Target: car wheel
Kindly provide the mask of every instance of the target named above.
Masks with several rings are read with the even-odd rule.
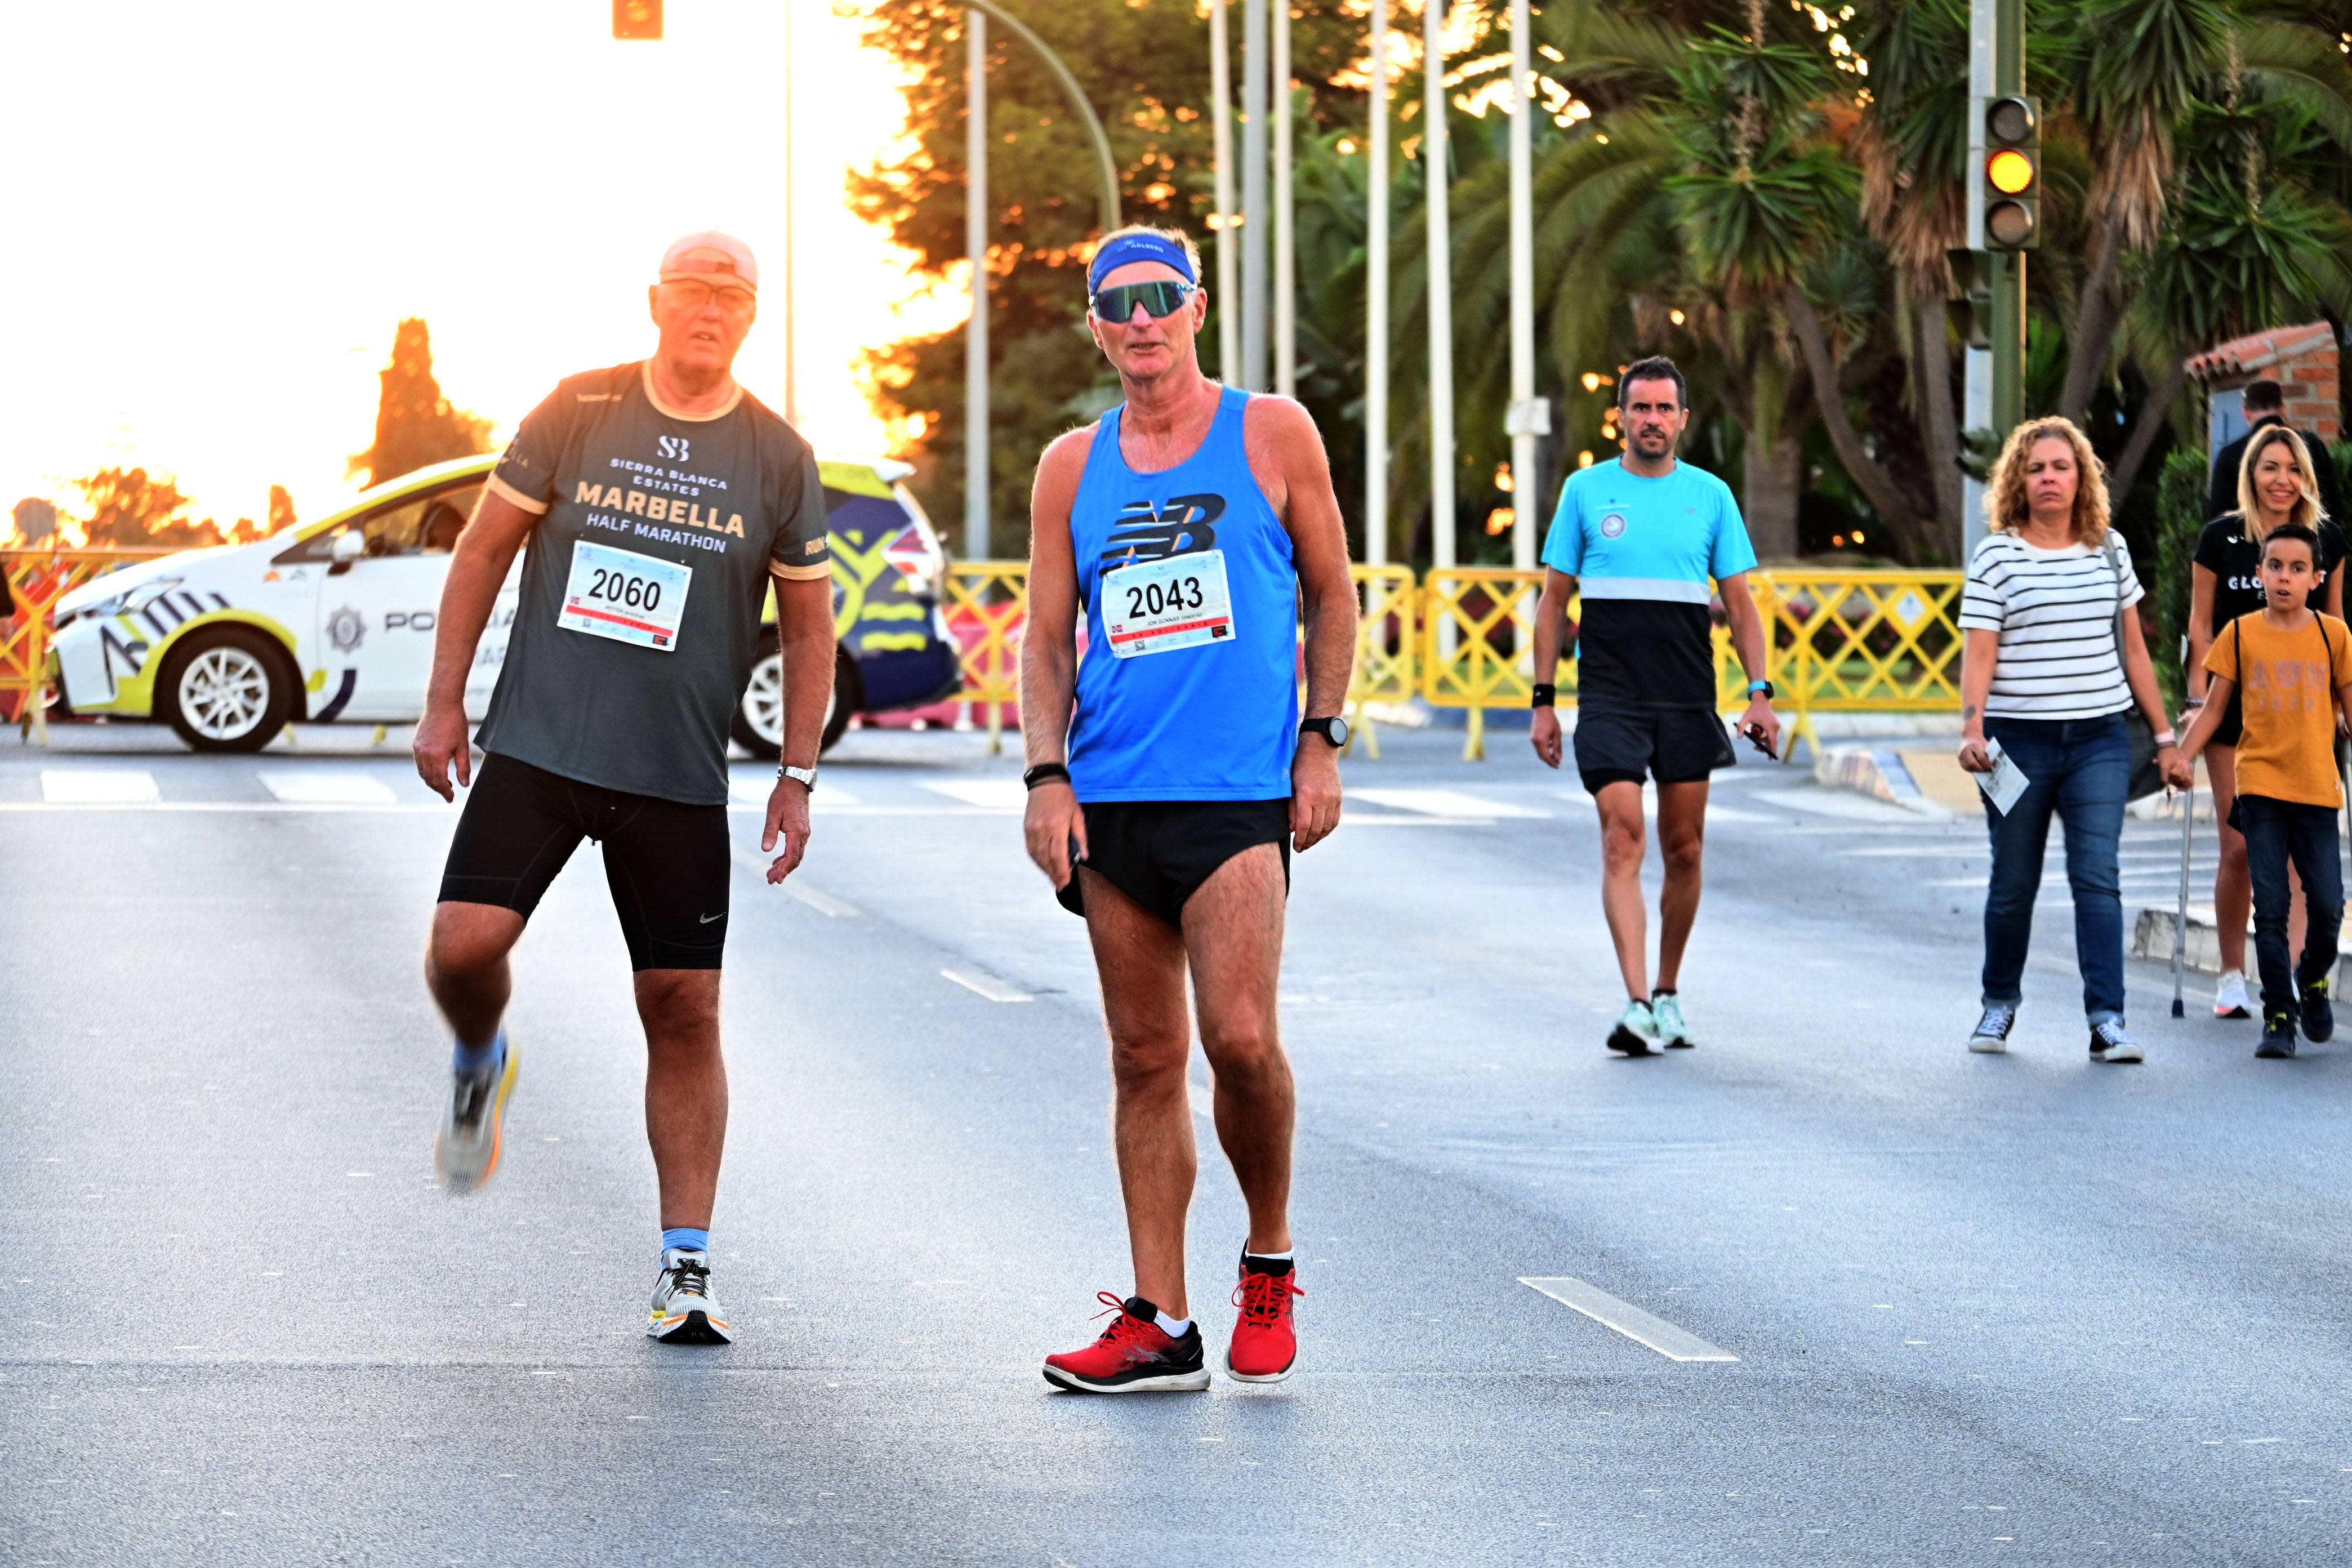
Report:
[[[730,735],[749,754],[763,761],[780,757],[784,708],[782,661],[775,630],[763,628],[750,678],[730,723]],[[845,731],[849,717],[856,710],[858,684],[854,660],[836,647],[835,679],[821,741],[821,752],[829,750]]]
[[[256,752],[268,744],[285,726],[292,709],[293,690],[281,657],[267,634],[239,626],[195,633],[172,650],[160,671],[155,690],[155,710],[192,749],[201,752]]]

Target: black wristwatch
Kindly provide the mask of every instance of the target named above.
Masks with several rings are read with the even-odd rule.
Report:
[[[1321,736],[1334,750],[1344,748],[1349,741],[1350,731],[1344,718],[1335,716],[1322,719],[1307,719],[1300,724],[1300,734],[1313,733]]]
[[[1769,679],[1750,681],[1748,694],[1751,700],[1759,696],[1769,702],[1774,699],[1776,692],[1773,683]]]

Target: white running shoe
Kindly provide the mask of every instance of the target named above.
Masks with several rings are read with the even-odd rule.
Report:
[[[2016,1018],[2017,1005],[2010,1003],[1989,1003],[1984,1005],[1982,1016],[1968,1041],[1968,1050],[1979,1054],[2004,1054],[2007,1049],[2007,1038]]]
[[[439,1184],[454,1194],[478,1190],[493,1175],[502,1154],[502,1116],[519,1073],[519,1054],[509,1044],[499,1066],[473,1075],[453,1072],[451,1090],[434,1148],[435,1166]]]
[[[1660,1044],[1659,1024],[1651,1004],[1640,999],[1630,999],[1606,1042],[1608,1048],[1631,1057],[1645,1056],[1653,1053]]]
[[[1670,993],[1653,995],[1650,1005],[1658,1037],[1666,1048],[1693,1048],[1695,1042],[1690,1038],[1679,1005],[1678,994]]]
[[[2212,1009],[2215,1018],[2238,1019],[2251,1017],[2252,1014],[2242,972],[2238,969],[2222,972],[2216,988]]]
[[[731,1344],[731,1327],[716,1300],[709,1281],[709,1259],[707,1252],[666,1248],[653,1293],[646,1335],[674,1344]]]

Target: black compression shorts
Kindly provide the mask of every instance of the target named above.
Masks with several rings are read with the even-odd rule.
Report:
[[[1287,884],[1290,851],[1290,800],[1281,799],[1240,802],[1111,802],[1083,805],[1088,849],[1086,864],[1158,919],[1181,930],[1182,907],[1210,876],[1235,856],[1264,843],[1279,844]],[[1080,879],[1074,869],[1070,881],[1057,892],[1057,900],[1073,913],[1084,914]]]
[[[635,970],[721,968],[730,900],[730,860],[726,806],[690,805],[580,783],[504,755],[489,754],[477,773],[452,842],[439,894],[440,901],[487,904],[513,910],[527,920],[583,837],[600,841],[610,889]]]
[[[1737,760],[1721,721],[1713,711],[1690,710],[1622,710],[1580,706],[1572,742],[1576,763],[1587,792],[1595,794],[1611,783],[1642,783],[1646,775],[1663,784],[1706,780],[1714,769],[1736,765]]]

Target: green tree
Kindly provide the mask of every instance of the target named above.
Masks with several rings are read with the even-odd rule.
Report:
[[[142,467],[126,468],[111,466],[72,482],[89,510],[84,534],[91,546],[145,547],[159,542],[177,542],[190,536],[194,529],[183,517],[192,501],[171,479],[152,476]]]
[[[1008,28],[989,32],[992,511],[1002,554],[1023,550],[1030,482],[1039,453],[1053,437],[1117,401],[1116,384],[1084,331],[1084,257],[1099,224],[1092,142],[1049,68]],[[1213,208],[1207,22],[1191,0],[1123,0],[1123,4],[1075,5],[1021,0],[1009,5],[1068,63],[1111,138],[1127,221],[1176,225],[1194,234],[1213,266],[1208,219]],[[918,273],[944,281],[965,258],[965,8],[952,0],[887,0],[875,9],[867,40],[907,68],[908,151],[850,178],[851,205],[915,254]],[[887,415],[921,423],[909,454],[919,465],[915,486],[933,516],[950,525],[962,515],[964,330],[961,326],[876,348],[866,361],[876,403]],[[1362,94],[1333,84],[1360,58],[1364,21],[1338,0],[1308,0],[1294,6],[1294,71],[1307,87],[1302,140],[1363,118]],[[1215,312],[1227,305],[1213,295],[1203,363],[1215,373]]]
[[[454,407],[434,376],[428,324],[421,318],[405,318],[397,324],[390,361],[380,375],[380,401],[372,445],[350,458],[347,473],[366,476],[369,487],[379,485],[431,464],[488,451],[489,419]]]

